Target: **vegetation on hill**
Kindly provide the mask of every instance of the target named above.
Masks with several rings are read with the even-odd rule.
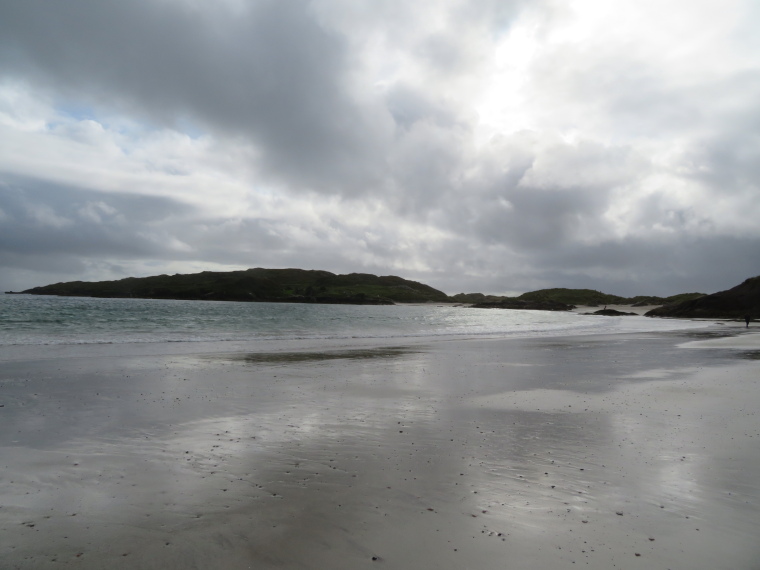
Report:
[[[529,310],[558,311],[569,311],[576,307],[572,305],[553,300],[541,299],[530,300],[511,298],[503,298],[499,301],[483,302],[474,304],[473,308],[487,308]]]
[[[598,310],[591,313],[582,313],[588,315],[615,316],[638,316],[638,313],[631,312],[619,311],[618,310],[605,308],[605,309]]]
[[[553,289],[543,289],[523,294],[517,299],[530,300],[551,300],[568,304],[588,306],[611,305],[635,305],[639,306],[650,305],[661,305],[703,297],[704,293],[685,293],[663,298],[655,296],[637,296],[628,298],[604,293],[595,290],[585,289],[576,289],[557,288]]]
[[[664,298],[655,296],[637,296],[628,299],[626,304],[630,304],[635,306],[662,305],[673,303],[678,303],[684,301],[698,298],[703,296],[706,294],[695,292],[693,293],[683,293]]]
[[[394,302],[448,301],[447,295],[427,285],[394,276],[379,276],[355,273],[344,275],[338,275],[325,271],[293,269],[272,269],[256,268],[242,271],[220,272],[205,272],[194,274],[161,275],[141,278],[127,278],[115,281],[87,282],[78,281],[54,284],[30,289],[23,293],[42,295],[79,296],[125,298],[131,297],[143,298],[242,301],[307,302],[328,303],[387,304]]]
[[[459,293],[450,297],[450,301],[461,303],[471,303],[498,302],[509,297],[490,295],[486,295],[482,293]]]
[[[451,300],[464,303],[471,303],[478,308],[497,308],[552,310],[569,310],[577,306],[624,305],[661,305],[673,302],[678,302],[703,296],[703,293],[687,293],[665,298],[652,296],[640,296],[629,298],[607,294],[595,290],[585,289],[551,288],[524,293],[518,297],[510,297],[487,295],[479,293],[460,293],[451,297]]]
[[[595,290],[587,289],[578,289],[555,288],[551,289],[544,289],[526,293],[519,296],[518,299],[530,301],[550,300],[571,305],[579,305],[592,306],[610,304],[624,304],[626,299],[618,296],[606,294]]]
[[[658,317],[701,318],[741,318],[748,314],[753,318],[760,316],[760,275],[746,280],[734,288],[716,293],[662,306],[647,312],[645,316]]]
[[[479,307],[522,309],[568,310],[576,306],[593,306],[623,304],[679,306],[706,297],[700,293],[688,293],[667,297],[641,296],[626,298],[589,289],[552,288],[529,292],[516,297],[509,297],[476,293],[461,293],[451,296],[424,284],[394,276],[379,276],[361,273],[341,275],[319,270],[253,268],[241,271],[165,275],[96,282],[73,281],[32,288],[23,293],[42,295],[203,300],[292,302],[372,304],[391,304],[395,302],[455,302],[472,304]],[[701,304],[690,304],[679,310],[688,311],[699,310],[706,316],[714,316]],[[677,316],[671,313],[651,311],[650,316]]]

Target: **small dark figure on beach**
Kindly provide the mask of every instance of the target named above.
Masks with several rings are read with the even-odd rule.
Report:
[[[748,329],[751,318],[749,314],[746,314],[744,317],[744,318],[746,325],[746,329],[747,327]]]

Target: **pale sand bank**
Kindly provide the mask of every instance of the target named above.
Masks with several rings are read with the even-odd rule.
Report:
[[[270,354],[145,355],[141,357],[97,356],[4,362],[0,370],[0,559],[2,568],[335,568],[454,569],[593,568],[750,569],[760,560],[760,374],[758,334],[741,334],[728,346],[709,347],[722,332],[709,331],[572,338],[455,341],[396,347],[349,347]],[[697,340],[707,343],[701,351],[677,346]]]

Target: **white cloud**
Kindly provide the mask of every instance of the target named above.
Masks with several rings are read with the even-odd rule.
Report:
[[[751,0],[667,2],[633,0],[388,2],[323,0],[283,3],[231,0],[213,7],[191,0],[94,5],[76,0],[39,10],[36,0],[0,8],[0,226],[0,263],[34,281],[33,266],[50,269],[45,250],[68,257],[72,270],[108,277],[176,270],[270,265],[396,273],[453,290],[513,291],[544,286],[607,286],[613,293],[634,293],[655,280],[662,294],[675,293],[689,275],[704,291],[719,282],[727,286],[758,270],[752,244],[760,246],[757,130],[760,89],[760,12]],[[33,223],[48,228],[22,243],[10,235]]]

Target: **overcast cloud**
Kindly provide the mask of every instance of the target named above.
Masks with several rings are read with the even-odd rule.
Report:
[[[720,291],[760,272],[760,4],[752,0],[445,0],[410,2],[395,0],[132,0],[125,2],[19,0],[0,3],[0,290],[18,290],[51,282],[260,267],[288,267],[396,275],[422,281],[447,292],[519,292],[545,287],[589,287],[621,295]]]

